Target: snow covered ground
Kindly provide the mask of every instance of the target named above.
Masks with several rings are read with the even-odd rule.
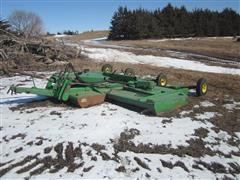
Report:
[[[98,38],[86,40],[82,41],[85,43],[96,44],[101,44],[102,41],[106,41],[107,39],[107,37],[101,37],[103,38]]]
[[[213,102],[205,101],[193,107],[192,111],[182,111],[179,117],[149,117],[112,104],[106,103],[86,109],[82,109],[70,107],[37,106],[13,109],[28,102],[41,100],[45,98],[27,94],[12,95],[5,93],[10,85],[20,83],[25,86],[32,86],[29,76],[17,76],[9,78],[2,78],[0,87],[1,107],[1,153],[0,175],[4,178],[22,178],[26,177],[43,178],[113,178],[130,179],[141,178],[168,178],[189,179],[193,178],[202,179],[211,179],[228,177],[230,178],[239,179],[240,157],[236,155],[240,148],[229,143],[229,139],[239,140],[239,132],[234,136],[223,130],[215,131],[216,126],[209,121],[222,115],[216,112],[199,112],[192,116],[190,114],[201,107],[208,108],[216,106]],[[239,102],[232,102],[225,105],[226,109],[233,111],[240,107]],[[37,78],[35,82],[38,87],[44,87],[46,82]],[[97,51],[99,55],[103,51]]]
[[[67,35],[63,34],[57,34],[53,36],[57,38],[65,37]]]
[[[126,52],[114,49],[108,48],[85,48],[82,54],[96,61],[105,62],[119,62],[137,64],[145,64],[162,67],[167,67],[184,69],[189,70],[206,72],[227,74],[240,75],[240,68],[230,68],[218,66],[212,66],[196,61],[192,61],[184,59],[180,59],[167,57],[154,56],[150,55],[136,55],[130,52]]]
[[[155,66],[177,68],[189,70],[206,72],[227,74],[240,75],[240,65],[239,62],[226,60],[193,53],[181,52],[170,50],[165,50],[165,52],[170,57],[166,57],[147,55],[137,55],[133,53],[124,51],[125,49],[130,50],[144,50],[144,48],[133,47],[126,45],[117,45],[107,44],[106,41],[107,37],[85,40],[79,42],[66,40],[67,39],[62,39],[66,45],[74,46],[81,51],[82,55],[86,56],[94,60],[104,62],[118,62],[138,64],[147,64]],[[206,60],[204,61],[209,62],[213,62],[217,63],[216,66],[211,66],[198,61],[193,61],[189,60],[189,58]],[[234,65],[238,65],[239,68],[231,68],[219,66],[218,67],[218,63],[229,64]],[[151,41],[165,41],[165,38],[160,40],[148,40]],[[92,46],[101,48],[90,48]],[[180,38],[176,40],[182,40],[183,38]],[[186,39],[192,39],[190,38],[185,38]],[[224,38],[229,38],[228,36]],[[90,47],[85,47],[89,45]],[[148,50],[153,50],[152,48]]]

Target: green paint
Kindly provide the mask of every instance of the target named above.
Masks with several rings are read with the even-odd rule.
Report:
[[[22,93],[22,92],[52,97],[60,101],[64,102],[69,101],[75,104],[79,98],[101,94],[106,95],[107,100],[112,101],[112,100],[141,108],[146,111],[149,111],[157,115],[163,112],[171,110],[182,106],[187,103],[188,97],[189,88],[183,87],[161,87],[157,86],[155,81],[151,79],[146,79],[128,76],[118,73],[107,73],[86,71],[80,72],[70,72],[68,69],[63,72],[54,74],[50,77],[48,81],[45,89],[38,88],[34,87],[29,88],[14,86],[10,86],[10,91],[17,93]]]

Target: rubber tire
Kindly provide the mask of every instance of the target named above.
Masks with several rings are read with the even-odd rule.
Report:
[[[102,67],[102,72],[107,73],[112,73],[113,69],[112,65],[108,64],[104,64]]]
[[[156,81],[157,86],[164,87],[167,85],[167,77],[165,74],[161,73],[157,76]],[[161,84],[161,80],[165,80],[166,82],[164,85]]]
[[[204,92],[202,91],[202,87],[205,83],[207,85],[207,80],[205,78],[201,78],[197,81],[196,92],[197,97],[198,96],[202,96],[206,95],[207,92],[207,89],[206,90],[206,92]],[[206,86],[206,88],[207,88],[209,87]]]
[[[135,72],[132,68],[128,68],[124,71],[124,75],[127,76],[134,77],[135,76]]]

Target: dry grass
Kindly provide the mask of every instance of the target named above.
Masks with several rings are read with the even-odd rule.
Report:
[[[67,36],[63,38],[70,40],[78,41],[91,39],[98,38],[107,37],[109,33],[109,31],[107,30],[103,30],[99,31],[92,31],[84,32],[78,35]]]
[[[184,51],[206,55],[221,58],[240,60],[240,44],[239,42],[235,42],[230,38],[192,38],[194,39],[178,40],[157,41],[153,40],[136,40],[114,41],[108,41],[108,43],[116,45],[128,45],[137,47],[150,48],[172,49],[173,50]]]

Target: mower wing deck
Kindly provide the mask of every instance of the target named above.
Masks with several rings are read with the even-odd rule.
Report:
[[[184,105],[187,103],[188,97],[188,89],[181,89],[177,90],[168,88],[160,87],[155,87],[154,89],[147,91],[142,91],[141,89],[127,88],[120,89],[116,90],[113,90],[108,93],[107,92],[107,97],[109,100],[113,100],[116,102],[120,102],[124,104],[134,106],[143,109],[144,112],[149,112],[158,115],[162,112],[168,111]]]

